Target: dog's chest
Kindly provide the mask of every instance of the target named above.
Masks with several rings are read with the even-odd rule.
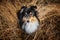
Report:
[[[34,32],[38,29],[39,24],[38,21],[34,21],[34,22],[25,23],[22,25],[22,29],[25,30],[26,33],[30,34]]]

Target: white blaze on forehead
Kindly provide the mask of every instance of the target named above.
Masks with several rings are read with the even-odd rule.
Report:
[[[26,14],[27,16],[27,13]]]

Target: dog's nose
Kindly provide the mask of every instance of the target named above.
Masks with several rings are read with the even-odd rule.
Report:
[[[29,22],[29,20],[26,21]]]

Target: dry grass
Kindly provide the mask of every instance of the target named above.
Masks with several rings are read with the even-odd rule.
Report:
[[[25,0],[21,1],[22,0],[0,0],[0,40],[60,40],[60,1],[59,0],[55,1],[57,0],[53,1],[55,0],[52,1],[48,0],[43,1],[45,0],[40,0],[40,3],[39,0],[33,0],[35,1],[31,0],[26,1],[28,0],[23,1]],[[20,10],[21,6],[23,6],[24,5],[29,7],[31,5],[36,5],[38,7],[37,10],[39,14],[38,13],[38,17],[40,20],[40,26],[36,33],[35,33],[31,35],[26,34],[26,33],[19,28],[18,20],[17,15],[18,10]],[[47,2],[47,3],[46,4],[46,2]]]

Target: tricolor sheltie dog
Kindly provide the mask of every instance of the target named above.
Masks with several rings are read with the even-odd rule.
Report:
[[[28,34],[34,33],[38,28],[39,26],[40,21],[39,20],[37,16],[37,10],[36,12],[37,7],[36,6],[32,6],[28,8],[26,6],[22,6],[24,7],[21,7],[21,9],[18,13],[18,17],[21,30],[22,29]]]

